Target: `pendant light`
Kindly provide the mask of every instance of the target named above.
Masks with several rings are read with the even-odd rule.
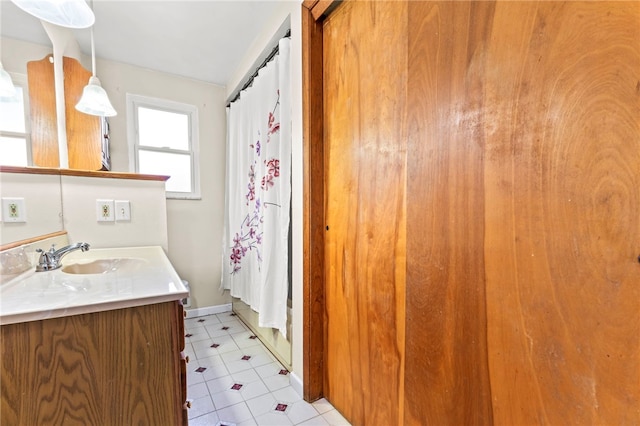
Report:
[[[0,61],[0,97],[13,97],[16,91],[11,78],[7,71],[5,71]]]
[[[95,20],[94,14],[87,4],[85,0],[11,0],[14,4],[27,13],[41,20],[57,25],[69,28],[87,28],[93,25]]]
[[[75,108],[79,111],[90,115],[103,116],[108,117],[117,115],[116,111],[110,103],[107,93],[101,86],[100,80],[96,77],[95,49],[93,27],[91,29],[91,42],[92,64],[92,75],[89,80],[88,84],[84,87],[82,96]]]

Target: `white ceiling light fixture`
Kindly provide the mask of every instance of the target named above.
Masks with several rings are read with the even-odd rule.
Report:
[[[95,21],[94,13],[84,0],[11,0],[14,4],[27,13],[41,20],[64,27],[81,29],[91,27]]]
[[[91,115],[109,117],[117,115],[117,113],[110,102],[107,93],[101,86],[100,80],[97,78],[96,73],[95,50],[93,27],[91,29],[91,43],[92,65],[92,75],[89,80],[88,85],[84,87],[81,99],[75,107],[78,111]]]
[[[0,61],[0,97],[13,97],[16,91],[11,78],[7,71],[3,67]]]

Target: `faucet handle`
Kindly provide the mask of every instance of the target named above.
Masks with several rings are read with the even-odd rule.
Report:
[[[52,247],[49,251],[45,251],[39,248],[35,251],[41,254],[40,255],[38,260],[38,264],[35,271],[46,271],[52,269],[53,255],[54,248]]]
[[[49,250],[48,251],[49,253],[53,253],[55,250],[55,244],[52,244]],[[43,249],[39,248],[35,250],[35,251],[39,253],[43,253],[44,251]]]

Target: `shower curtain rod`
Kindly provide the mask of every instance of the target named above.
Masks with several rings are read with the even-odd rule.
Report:
[[[232,103],[239,99],[241,92],[251,86],[255,77],[257,77],[260,70],[266,66],[268,62],[274,58],[278,54],[279,50],[279,44],[276,44],[272,50],[262,63],[258,66],[254,72],[249,78],[248,80],[229,102],[226,106],[229,107],[231,103]],[[288,38],[291,34],[291,30],[289,29],[282,38]]]

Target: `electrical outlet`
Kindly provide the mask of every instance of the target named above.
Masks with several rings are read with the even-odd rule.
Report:
[[[129,200],[115,200],[115,213],[116,221],[131,221],[131,211],[130,204]]]
[[[114,200],[96,200],[96,208],[97,220],[98,222],[113,221],[115,220],[114,207]]]
[[[27,222],[25,202],[24,198],[2,198],[2,217],[5,222]]]

